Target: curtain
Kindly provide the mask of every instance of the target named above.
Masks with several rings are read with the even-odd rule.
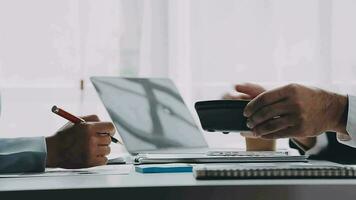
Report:
[[[68,87],[79,88],[79,83],[80,79],[87,79],[88,75],[99,74],[103,75],[107,74],[118,73],[120,24],[119,21],[120,3],[115,0],[104,0],[100,1],[90,0],[59,0],[55,1],[37,0],[28,1],[24,0],[2,0],[0,3],[0,83],[2,87]]]
[[[232,85],[239,82],[254,82],[262,84],[268,88],[292,82],[296,82],[321,87],[339,92],[356,94],[355,82],[356,78],[356,33],[356,27],[355,16],[356,2],[351,0],[293,0],[289,1],[279,0],[168,0],[124,0],[122,2],[124,27],[122,32],[125,45],[121,49],[121,70],[125,71],[130,69],[133,75],[166,77],[174,79],[190,108],[196,100],[215,99],[220,98],[226,91],[232,91]],[[237,136],[225,136],[221,137],[216,134],[205,134],[212,146],[225,146],[231,138],[234,144],[242,139]],[[282,146],[286,146],[285,141]]]
[[[90,86],[88,77],[94,75],[118,75],[119,69],[120,17],[120,2],[116,0],[35,0],[0,0],[0,88],[2,108],[0,122],[0,137],[14,137],[52,135],[65,121],[53,115],[50,111],[51,106],[56,105],[63,107],[76,114],[84,115],[96,113],[104,120],[110,119],[93,89],[89,87],[84,91],[80,91],[80,80],[85,80],[86,86]]]
[[[167,77],[173,79],[194,115],[193,105],[195,101],[220,98],[226,91],[232,91],[233,84],[240,82],[257,82],[269,88],[292,82],[314,85],[344,93],[356,94],[356,36],[356,24],[355,20],[356,1],[350,0],[165,0],[49,0],[1,0],[0,8],[0,81],[4,110],[0,123],[1,132],[10,136],[51,134],[53,125],[43,128],[39,124],[43,121],[50,119],[59,125],[63,122],[49,113],[48,108],[53,104],[59,102],[73,112],[85,114],[99,110],[106,113],[93,91],[87,91],[88,95],[79,92],[79,79],[86,79],[92,75],[115,75],[157,77]],[[236,133],[226,136],[205,133],[211,146],[231,146],[242,145],[243,141]],[[39,113],[38,124],[26,120],[34,112]],[[20,121],[24,124],[14,130],[16,121]],[[18,110],[22,110],[24,114],[20,116],[16,114]]]

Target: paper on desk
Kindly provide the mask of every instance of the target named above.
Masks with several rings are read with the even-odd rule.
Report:
[[[96,175],[122,175],[129,174],[133,168],[132,167],[131,165],[108,165],[104,166],[101,166],[89,168],[81,169],[66,169],[58,168],[46,169],[46,171],[41,173],[31,173],[9,174],[0,174],[0,178],[15,178],[36,177],[48,177],[69,176],[75,176]]]

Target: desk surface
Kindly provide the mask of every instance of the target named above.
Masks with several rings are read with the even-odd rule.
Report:
[[[221,199],[228,199],[245,194],[247,199],[255,199],[263,194],[264,199],[271,199],[277,196],[292,199],[299,197],[296,199],[312,199],[311,197],[330,199],[342,196],[345,199],[355,199],[356,195],[356,179],[307,179],[283,180],[279,179],[273,180],[195,180],[192,173],[173,173],[151,174],[143,174],[135,172],[132,168],[130,173],[125,175],[93,175],[73,176],[51,177],[21,178],[0,178],[0,192],[28,192],[26,193],[45,191],[47,195],[51,192],[87,191],[93,197],[90,192],[96,191],[95,194],[99,194],[101,190],[105,190],[105,194],[112,193],[116,193],[130,196],[139,194],[138,198],[166,194],[163,196],[172,199],[177,199],[177,195],[171,195],[179,191],[185,194],[184,199],[192,199],[198,195],[211,199],[218,196]]]
[[[105,188],[127,188],[150,187],[167,187],[190,186],[229,186],[238,185],[242,186],[261,185],[265,186],[266,185],[352,185],[356,187],[356,179],[289,179],[285,180],[283,179],[251,180],[196,180],[191,173],[164,173],[148,174],[136,173],[133,168],[129,174],[115,175],[91,175],[73,176],[51,177],[14,178],[0,178],[0,191],[38,190],[74,189]]]

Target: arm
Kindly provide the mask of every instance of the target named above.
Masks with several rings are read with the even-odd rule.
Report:
[[[290,146],[298,150],[303,154],[309,154],[313,158],[320,158],[322,159],[329,158],[335,161],[339,158],[339,161],[342,162],[345,160],[353,160],[345,157],[351,157],[349,156],[341,156],[342,158],[334,152],[345,152],[345,155],[350,155],[346,152],[349,152],[350,148],[340,144],[336,142],[335,135],[336,134],[328,133],[326,134],[322,134],[316,137],[296,137],[290,140]],[[345,131],[346,117],[347,113],[345,111],[347,106],[347,102],[342,95],[339,95],[326,92],[322,94],[330,94],[332,98],[327,98],[328,100],[332,99],[336,99],[336,103],[329,103],[326,108],[330,109],[325,111],[327,113],[331,110],[332,115],[337,123],[335,123],[338,130]],[[252,84],[240,84],[236,86],[236,91],[242,93],[238,95],[226,95],[225,97],[233,99],[240,98],[248,99],[252,99],[261,94],[265,92],[265,91],[261,86]],[[350,105],[349,108],[349,112],[348,129],[348,133],[354,127],[350,122],[356,121],[354,120],[350,120],[350,116],[356,116],[356,99],[349,96]],[[241,134],[248,137],[252,135],[251,134]],[[262,123],[262,127],[267,124],[269,123]],[[340,110],[339,112],[335,112],[334,110]],[[318,120],[324,123],[326,121]],[[311,95],[306,95],[309,96],[314,95],[311,92]],[[316,122],[315,125],[319,125]],[[336,151],[332,151],[333,148]],[[355,113],[352,114],[353,110]],[[298,96],[299,95],[293,94],[294,95]]]
[[[344,116],[346,122],[347,120],[345,127],[346,127],[346,131],[342,132],[342,131],[337,133],[337,139],[339,142],[348,146],[355,147],[356,149],[356,97],[351,95],[349,95],[348,98],[348,103]]]
[[[327,160],[340,163],[347,164],[356,164],[356,148],[351,148],[356,146],[356,115],[356,97],[349,95],[348,98],[348,103],[345,110],[344,114],[343,126],[346,127],[347,134],[340,132],[337,134],[333,132],[329,132],[326,134],[328,143],[321,151],[310,157],[316,159]],[[298,147],[295,142],[290,142],[290,147],[298,149],[302,153],[309,153],[302,150],[302,148]],[[308,144],[304,143],[303,145],[308,148]]]
[[[46,145],[44,137],[38,137],[36,138],[28,138],[6,139],[0,139],[0,173],[8,173],[31,172],[39,172],[44,171],[45,167],[46,159]]]
[[[108,122],[99,122],[98,117],[93,115],[91,116],[83,117],[88,123],[75,124],[69,123],[63,127],[54,135],[49,137],[4,139],[0,139],[0,173],[11,173],[34,172],[39,172],[44,171],[45,167],[78,168],[84,168],[107,164],[107,156],[110,152],[110,146],[111,140],[110,136],[114,135],[115,129],[112,123]]]
[[[302,85],[295,84],[291,84],[286,86],[265,92],[256,97],[246,106],[244,114],[248,119],[248,125],[252,130],[255,136],[267,139],[288,138],[300,138],[315,137],[327,131],[336,132],[343,134],[348,135],[346,130],[347,106],[348,101],[347,96],[341,95],[316,88],[307,87]]]
[[[311,154],[311,158],[316,159],[328,160],[341,163],[356,163],[356,149],[351,147],[356,147],[356,98],[352,96],[346,96],[333,93],[315,88],[310,88],[300,85],[290,85],[261,94],[253,100],[251,104],[246,107],[246,114],[252,122],[252,127],[256,136],[264,138],[279,138],[288,137],[293,138],[289,146],[296,148],[302,153]],[[325,147],[321,148],[318,139],[323,135],[322,132],[329,132],[326,134],[328,143]],[[311,153],[311,149],[319,148],[319,151]],[[277,119],[272,116],[282,116]],[[303,147],[308,151],[302,151]],[[339,133],[337,138],[335,132]]]
[[[356,164],[356,148],[353,148],[349,146],[339,143],[336,138],[336,134],[333,132],[328,132],[322,135],[327,137],[327,144],[324,146],[317,143],[316,144],[312,149],[303,150],[300,146],[296,145],[296,143],[291,140],[289,141],[290,147],[296,149],[302,154],[309,154],[311,159],[322,160],[326,160],[343,164]],[[322,147],[320,148],[316,148],[319,150],[317,151],[311,152],[309,151],[316,147]],[[318,138],[320,137],[319,135]]]

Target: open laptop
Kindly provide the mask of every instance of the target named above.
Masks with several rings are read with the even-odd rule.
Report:
[[[290,156],[283,152],[248,152],[236,151],[227,153],[209,148],[200,130],[196,124],[194,119],[174,84],[171,80],[162,78],[132,78],[110,77],[91,77],[92,82],[119,133],[128,152],[135,157],[134,162],[139,163],[187,162],[246,162],[257,161],[261,162],[272,161],[306,161],[306,156]]]

